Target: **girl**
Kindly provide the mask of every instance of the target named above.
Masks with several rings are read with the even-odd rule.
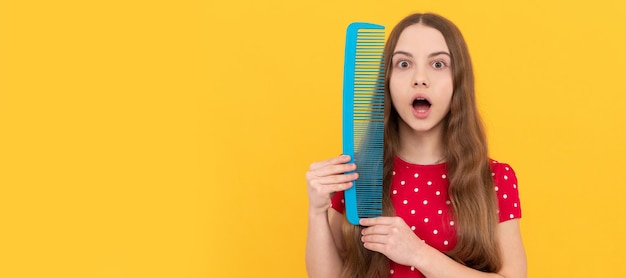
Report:
[[[484,131],[475,103],[473,73],[469,54],[464,39],[456,26],[446,19],[434,14],[413,14],[403,19],[392,31],[385,47],[385,124],[383,217],[362,219],[359,227],[349,224],[343,215],[343,192],[358,178],[357,165],[348,164],[349,157],[341,156],[312,164],[307,174],[309,205],[309,220],[306,253],[307,273],[312,277],[526,277],[526,259],[520,232],[519,220],[521,213],[515,173],[509,165],[489,159]],[[355,170],[356,174],[343,174]]]

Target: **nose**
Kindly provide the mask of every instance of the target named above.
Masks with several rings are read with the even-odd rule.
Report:
[[[413,86],[416,87],[420,87],[420,86],[424,87],[428,87],[428,84],[424,81],[417,81],[413,83]]]
[[[416,71],[413,78],[412,86],[415,87],[423,87],[428,88],[429,86],[429,81],[423,69],[416,69]]]

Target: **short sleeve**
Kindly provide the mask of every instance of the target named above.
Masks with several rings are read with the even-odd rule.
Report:
[[[338,212],[342,214],[344,213],[345,209],[344,193],[343,191],[339,191],[334,194],[331,200],[331,207],[337,211]]]
[[[512,167],[505,163],[501,163],[493,160],[491,165],[494,184],[498,202],[498,207],[499,221],[503,222],[508,220],[521,218],[521,207],[519,194],[517,177]]]

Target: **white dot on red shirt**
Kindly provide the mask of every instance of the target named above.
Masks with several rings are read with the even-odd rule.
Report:
[[[516,189],[517,188],[516,184],[513,184],[513,188]]]
[[[427,185],[431,186],[429,185],[432,185],[432,183],[433,182],[429,181],[428,180]]]
[[[439,209],[437,213],[441,215],[442,214],[442,210],[440,208],[440,211]]]
[[[410,269],[412,270],[410,271],[412,271],[416,270],[415,269],[414,265],[413,267],[412,265]]]
[[[448,245],[448,241],[446,240],[442,243],[444,243],[444,245]]]
[[[414,188],[414,192],[418,192],[420,190],[417,188],[418,187]]]
[[[451,203],[450,200],[447,200],[446,203],[448,205],[452,204]]]
[[[433,234],[438,234],[438,230],[434,229],[436,230],[433,230]]]
[[[513,219],[514,217],[514,215],[512,214],[510,214],[510,218]]]
[[[495,176],[495,173],[492,172],[491,175],[494,176]]]
[[[450,226],[454,226],[454,221],[450,221]]]
[[[394,171],[393,170],[392,175],[395,175],[397,173]]]
[[[507,180],[508,180],[508,176],[506,175],[504,175],[504,179]]]
[[[341,203],[344,203],[346,201],[343,199],[341,199]]]
[[[436,191],[436,195],[440,195],[440,191]]]
[[[392,268],[390,271],[390,274],[394,274],[394,270]]]
[[[414,230],[417,228],[415,226],[411,226],[411,230],[415,231]]]
[[[404,204],[408,204],[408,200],[404,200],[403,203]]]
[[[498,191],[499,189],[499,187],[497,186],[495,186],[495,191]]]
[[[397,190],[393,190],[392,192],[393,194],[397,194]]]
[[[416,211],[415,210],[411,210],[410,214],[411,212],[411,214],[415,214]]]
[[[430,220],[428,218],[424,218],[424,222],[426,223]]]
[[[415,178],[418,178],[419,176],[418,172],[417,174],[416,172],[414,175]]]
[[[428,204],[428,200],[424,200],[423,203],[424,205]]]
[[[446,175],[444,174],[441,176],[444,180],[446,177]]]
[[[505,167],[506,170],[509,171],[509,167]]]
[[[507,194],[503,194],[503,199],[507,199],[508,198]]]
[[[400,183],[401,185],[405,185],[405,181],[401,181]]]
[[[514,207],[517,208],[518,206],[518,204],[516,203],[514,203]]]

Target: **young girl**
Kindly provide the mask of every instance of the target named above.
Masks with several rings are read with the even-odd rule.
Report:
[[[385,47],[385,139],[383,217],[362,219],[359,226],[350,225],[344,218],[343,191],[352,186],[352,182],[358,178],[358,165],[347,163],[350,157],[340,156],[312,164],[307,174],[309,205],[309,220],[306,255],[308,277],[526,277],[526,259],[520,232],[521,211],[515,173],[509,165],[489,159],[484,131],[475,103],[473,71],[467,46],[458,28],[446,19],[434,14],[413,14],[403,19],[392,31]],[[355,170],[354,174],[343,174]]]

